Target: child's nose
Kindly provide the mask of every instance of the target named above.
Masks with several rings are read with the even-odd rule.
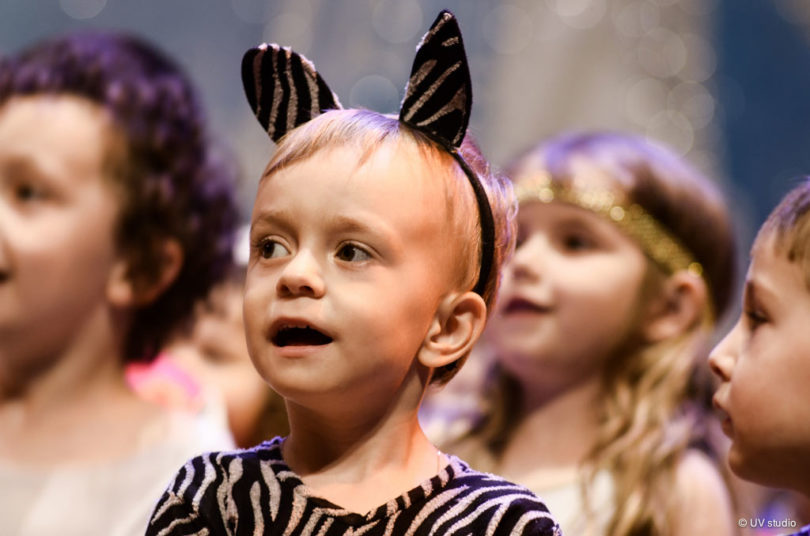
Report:
[[[287,264],[284,268],[277,283],[277,292],[280,297],[295,297],[304,296],[314,298],[321,298],[325,291],[325,285],[320,266],[312,254],[305,250],[300,250]]]
[[[534,281],[540,279],[545,262],[547,261],[548,249],[544,238],[538,234],[534,234],[522,242],[516,249],[510,265],[512,277],[516,280]]]
[[[738,341],[740,329],[740,320],[715,347],[711,352],[709,358],[709,364],[713,373],[723,381],[729,381],[736,360],[738,349]]]

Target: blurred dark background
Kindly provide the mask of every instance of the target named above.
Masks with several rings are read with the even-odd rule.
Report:
[[[245,216],[249,211],[256,180],[273,149],[244,102],[239,74],[242,52],[263,41],[277,41],[309,56],[344,104],[392,112],[397,110],[417,42],[442,7],[454,11],[459,18],[471,64],[475,103],[471,129],[492,161],[498,165],[540,138],[572,128],[616,128],[634,131],[666,143],[718,180],[731,200],[744,252],[764,216],[799,177],[810,171],[810,2],[803,0],[296,0],[51,0],[0,0],[0,53],[9,54],[40,38],[84,28],[101,28],[133,32],[154,41],[183,64],[201,89],[215,134],[233,149],[244,170],[240,194]]]

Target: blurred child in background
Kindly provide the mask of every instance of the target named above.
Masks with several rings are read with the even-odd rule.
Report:
[[[730,468],[742,478],[768,486],[792,490],[810,499],[810,337],[807,327],[810,316],[810,181],[806,180],[788,194],[772,212],[760,230],[754,242],[743,294],[743,311],[737,323],[711,353],[710,366],[721,382],[713,400],[722,416],[723,430],[731,440],[728,461]],[[777,527],[781,533],[810,534],[810,525],[800,530],[795,519],[772,515],[746,520],[752,529]]]
[[[488,396],[491,403],[474,430],[452,448],[479,469],[491,471],[529,487],[544,500],[559,519],[564,533],[598,535],[731,534],[734,530],[730,501],[723,481],[710,458],[694,447],[699,444],[704,408],[691,403],[690,386],[715,321],[728,306],[734,255],[731,226],[723,200],[709,181],[692,170],[669,151],[633,136],[616,133],[585,133],[558,137],[532,149],[512,163],[508,171],[515,184],[520,205],[516,254],[506,272],[501,298],[488,332],[496,363]]]
[[[193,304],[226,274],[237,216],[232,191],[235,174],[210,145],[198,99],[187,78],[170,59],[138,39],[112,34],[82,33],[40,43],[0,64],[0,498],[0,533],[19,534],[141,535],[155,497],[166,484],[177,464],[192,454],[229,445],[229,438],[210,433],[199,420],[143,401],[128,388],[124,372],[126,363],[151,360],[174,330],[191,315]]]
[[[227,428],[232,435],[237,446],[244,447],[254,446],[269,437],[286,435],[289,431],[283,399],[269,387],[257,373],[250,360],[246,345],[242,311],[246,258],[249,252],[248,229],[244,226],[240,231],[234,252],[234,265],[229,271],[226,280],[214,287],[208,297],[197,305],[192,325],[183,330],[170,341],[155,361],[149,364],[133,363],[126,369],[129,382],[141,396],[169,407],[203,414],[212,421],[212,425]]]

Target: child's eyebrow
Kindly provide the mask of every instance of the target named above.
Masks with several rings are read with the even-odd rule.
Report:
[[[330,229],[341,232],[374,232],[381,228],[378,226],[373,226],[363,222],[355,218],[343,215],[335,215],[326,220],[326,222]]]
[[[339,214],[327,216],[324,220],[324,227],[334,234],[349,234],[353,233],[371,236],[382,243],[399,250],[399,241],[395,232],[388,227],[384,221],[367,222],[360,218]],[[267,224],[276,226],[288,232],[294,229],[297,220],[296,216],[291,210],[282,209],[268,209],[259,211],[252,220],[251,230],[258,224]]]
[[[743,303],[749,306],[757,302],[756,295],[756,285],[752,280],[747,280],[745,283],[743,293]]]
[[[401,247],[401,241],[395,231],[389,227],[386,222],[378,218],[373,218],[375,221],[366,221],[361,217],[349,216],[341,214],[337,214],[329,217],[325,220],[327,228],[333,233],[338,234],[357,234],[363,236],[369,236],[376,241],[378,246],[386,246],[386,248],[394,248],[392,252],[399,251]]]
[[[12,175],[21,175],[26,178],[35,177],[46,177],[53,176],[55,173],[44,168],[33,158],[24,154],[20,155],[16,154],[12,154],[0,163],[0,168],[5,174]]]
[[[743,295],[743,303],[750,306],[763,304],[763,298],[766,302],[771,301],[776,301],[778,298],[777,294],[770,289],[760,281],[760,282],[750,279],[748,279],[745,284]]]
[[[255,227],[257,223],[264,223],[278,226],[286,230],[290,230],[293,226],[292,222],[295,222],[295,217],[289,210],[283,209],[269,209],[260,211],[252,218],[251,225],[251,230]]]

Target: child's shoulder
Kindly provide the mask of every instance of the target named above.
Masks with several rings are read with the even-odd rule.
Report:
[[[499,476],[470,468],[465,462],[453,456],[449,456],[451,462],[450,467],[454,472],[444,492],[455,490],[454,501],[467,507],[464,511],[476,515],[484,509],[492,511],[494,515],[486,520],[487,527],[497,526],[496,534],[533,534],[553,536],[560,536],[561,530],[544,503],[527,488],[506,480]],[[476,520],[471,520],[472,526],[476,526]]]
[[[251,447],[208,452],[196,456],[188,461],[186,465],[210,465],[215,468],[227,470],[235,464],[240,465],[244,468],[265,463],[275,466],[284,464],[281,448],[284,438],[276,437]]]
[[[675,487],[677,494],[682,500],[674,514],[681,534],[732,534],[736,532],[733,516],[733,508],[728,488],[717,466],[712,459],[701,451],[696,449],[689,449],[684,454],[675,469]]]
[[[181,495],[192,495],[202,492],[202,487],[216,483],[220,484],[232,481],[246,481],[265,480],[269,477],[276,478],[278,473],[283,473],[287,470],[281,454],[282,438],[278,437],[250,448],[208,452],[196,456],[190,459],[181,467],[168,491]]]
[[[282,438],[276,438],[247,449],[203,453],[188,460],[180,469],[155,506],[147,531],[147,535],[174,534],[174,525],[201,530],[212,530],[216,533],[225,533],[227,528],[233,528],[245,511],[253,509],[255,490],[267,496],[271,488],[277,489],[284,477],[284,472],[288,471],[281,455]],[[221,497],[227,498],[223,504]]]
[[[719,500],[728,497],[727,488],[717,464],[706,453],[694,448],[690,448],[685,452],[676,466],[675,479],[676,488],[683,492],[682,496],[700,499],[696,494],[702,494],[702,499],[712,499]]]

